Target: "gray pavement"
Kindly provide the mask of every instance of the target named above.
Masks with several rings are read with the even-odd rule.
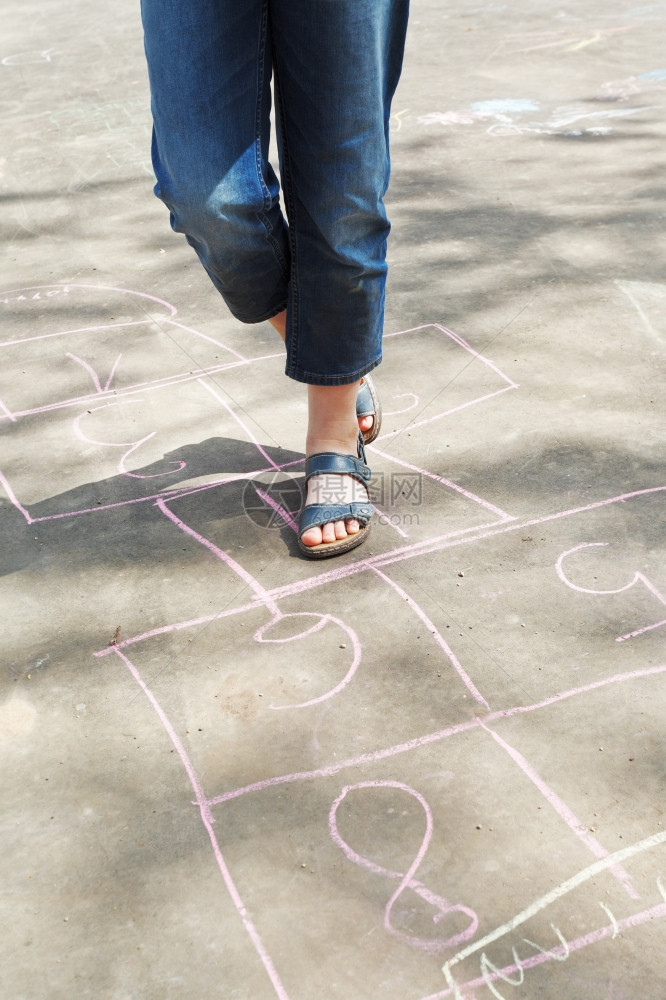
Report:
[[[5,9],[0,69],[4,129],[0,507],[1,518],[2,996],[10,1000],[230,998],[241,1000],[511,1000],[661,1000],[666,994],[665,646],[664,461],[666,3],[471,3],[415,0],[404,76],[394,105],[391,264],[385,361],[376,374],[387,416],[370,455],[380,516],[363,548],[321,565],[300,559],[286,510],[299,506],[305,389],[283,378],[280,345],[270,327],[242,328],[229,314],[151,192],[150,119],[137,3],[25,2]]]

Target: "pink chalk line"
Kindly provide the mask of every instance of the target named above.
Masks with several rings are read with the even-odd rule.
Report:
[[[560,797],[543,779],[522,754],[491,729],[483,720],[479,720],[479,724],[509,756],[518,766],[540,792],[549,804],[573,832],[597,859],[607,858],[610,854],[592,834]],[[636,899],[640,896],[634,886],[631,878],[624,868],[614,866],[609,869],[622,885],[631,898]]]
[[[253,638],[258,642],[284,643],[304,638],[322,629],[326,624],[331,623],[338,626],[344,631],[352,646],[353,652],[352,663],[346,674],[339,683],[322,695],[301,703],[277,706],[271,704],[271,708],[277,710],[306,708],[326,701],[338,694],[350,683],[360,664],[362,656],[362,647],[354,630],[347,626],[339,619],[331,615],[311,612],[301,612],[289,614],[279,613],[274,619],[258,629]],[[300,617],[311,618],[316,618],[317,622],[310,628],[285,638],[275,639],[264,639],[265,632],[279,621]]]
[[[493,513],[497,514],[501,521],[511,521],[515,518],[469,491],[445,478],[414,465],[380,450],[374,445],[369,445],[369,451],[414,472],[423,477],[441,484]]]
[[[441,324],[435,323],[428,323],[412,328],[400,331],[390,333],[385,335],[385,339],[404,335],[417,332],[424,329],[434,328],[439,330],[479,361],[496,373],[501,379],[507,383],[509,388],[518,388],[518,385],[509,377],[504,373],[489,359],[473,348],[463,337]]]
[[[499,980],[507,981],[508,977],[551,961],[565,962],[570,954],[608,938],[613,939],[623,932],[652,921],[666,917],[666,901],[643,910],[626,918],[618,920],[613,919],[611,923],[570,941],[566,941],[550,950],[539,950],[537,954],[488,974],[430,995],[422,1000],[444,1000],[452,996],[461,1000],[473,990]],[[533,942],[523,939],[530,946],[540,948]],[[517,981],[510,985],[520,985]]]
[[[70,358],[87,370],[91,377],[97,393],[101,393],[108,392],[118,364],[122,358],[122,354],[118,355],[113,365],[104,387],[102,387],[99,377],[91,365],[81,358],[69,352],[65,356]]]
[[[256,437],[241,419],[235,410],[206,382],[202,379],[198,379],[199,384],[211,394],[230,415],[237,423],[249,438],[259,452],[274,470],[279,470],[278,466],[259,443]]]
[[[199,779],[189,757],[165,713],[135,667],[118,648],[114,647],[111,651],[116,653],[144,692],[156,712],[181,760],[192,786],[203,823],[208,833],[218,866],[233,903],[280,1000],[289,999],[268,953],[234,883],[213,830],[214,819],[209,809],[217,800],[205,798]],[[627,928],[666,914],[666,903],[621,921],[614,920],[610,926],[591,933],[565,946],[572,951]],[[526,961],[496,972],[494,978],[525,968],[532,967],[558,957],[558,949],[548,952],[542,951]],[[664,667],[624,675],[549,699],[544,704],[622,679],[665,671]],[[470,989],[486,982],[488,976],[460,987],[455,985],[451,988],[432,995],[424,1000],[443,1000],[454,992],[457,997],[462,997],[461,989]],[[512,715],[513,709],[500,713],[492,713],[495,717]],[[635,846],[619,853],[624,855],[636,850]],[[417,869],[412,865],[409,873],[411,878]],[[566,890],[566,885],[559,889],[559,895]],[[417,795],[405,785],[405,790]],[[571,881],[582,881],[580,877]]]
[[[581,593],[593,595],[613,595],[622,593],[634,587],[636,583],[642,583],[646,588],[662,605],[666,607],[666,599],[657,589],[647,577],[639,571],[635,572],[634,576],[625,586],[610,590],[599,590],[586,588],[573,584],[565,574],[562,565],[565,558],[572,554],[585,548],[598,547],[607,547],[609,543],[603,542],[581,543],[561,554],[556,563],[556,572],[561,581],[570,588]],[[615,642],[622,642],[666,625],[666,619],[616,638]]]
[[[661,621],[626,634],[618,637],[614,640],[619,643],[646,633],[655,629],[666,626],[666,619]]]
[[[411,393],[404,393],[391,397],[397,399],[407,397],[411,397],[413,401],[411,404],[399,410],[389,411],[384,410],[383,417],[390,417],[400,415],[418,407],[420,401],[418,396],[416,394],[409,392]]]
[[[433,422],[477,404],[484,402],[510,390],[520,387],[497,367],[493,362],[477,351],[462,337],[443,325],[435,323],[431,323],[385,335],[388,337],[394,337],[417,332],[424,329],[435,328],[443,333],[469,354],[495,373],[503,381],[507,384],[502,388],[486,395],[471,400],[421,421],[412,420],[406,427],[389,432],[380,435],[377,440],[384,441],[399,435],[409,428],[416,428]]]
[[[389,515],[383,511],[375,504],[373,504],[374,509],[378,516],[381,524],[390,528],[404,538],[408,538],[408,534],[397,524],[394,524]]]
[[[83,333],[104,331],[108,330],[129,328],[141,325],[148,325],[152,323],[153,319],[145,319],[136,321],[110,324],[88,326],[79,328],[74,328],[57,332],[19,339],[0,342],[0,348],[12,346],[59,337]]]
[[[285,524],[291,528],[296,534],[298,531],[298,523],[293,519],[292,513],[275,501],[270,495],[260,488],[255,487],[257,495],[269,506],[275,511]]]
[[[182,763],[194,792],[203,824],[209,836],[214,855],[228,892],[257,953],[266,971],[279,1000],[290,1000],[272,961],[237,889],[223,855],[213,828],[214,820],[203,792],[199,778],[188,754],[165,713],[150,689],[146,685],[137,669],[118,648],[114,646],[113,651],[117,654],[144,693],[158,716]]]
[[[441,536],[374,556],[274,589],[268,595],[276,601],[349,577],[361,572],[387,566],[420,555],[427,555],[469,542],[473,543],[494,536],[575,515],[640,496],[666,491],[666,485],[637,491],[539,518],[495,528],[487,524],[454,531]],[[211,622],[224,617],[240,614],[259,606],[261,601],[207,616],[156,628],[127,639],[118,645],[124,647],[160,635]],[[0,472],[0,480],[12,501],[24,514],[30,523],[67,516],[62,514],[32,520],[14,497],[5,478]],[[94,655],[106,655],[104,649]],[[195,490],[210,488],[204,485]],[[146,499],[159,499],[158,495]],[[168,496],[178,496],[175,492]]]
[[[250,476],[258,476],[274,470],[271,468],[263,468],[250,473],[245,472],[230,474],[212,482],[194,486],[172,487],[166,486],[158,493],[109,504],[101,504],[91,508],[86,508],[33,518],[19,502],[15,496],[5,476],[0,471],[0,482],[12,503],[19,509],[29,523],[37,523],[89,514],[122,507],[134,504],[154,501],[161,498],[178,499],[234,482],[246,479]],[[294,465],[302,464],[303,459],[297,459],[278,465],[278,472]],[[135,475],[132,478],[142,478]]]
[[[0,484],[5,492],[9,500],[24,517],[27,523],[30,524],[34,523],[33,520],[28,512],[19,502],[5,476],[0,471]]]
[[[4,413],[8,419],[12,422],[16,422],[17,418],[10,410],[2,400],[0,400],[0,410],[4,411]]]
[[[461,411],[467,408],[487,401],[515,388],[519,387],[516,385],[509,385],[493,392],[473,399],[430,417],[419,421],[413,420],[401,428],[380,434],[376,440],[379,441],[386,441],[403,434],[405,432],[434,422]]]
[[[424,624],[444,653],[467,689],[475,700],[490,711],[490,705],[478,690],[449,645],[444,639],[434,624],[414,600],[394,581],[379,570],[373,567],[373,572],[395,591]]]
[[[274,589],[271,594],[277,599],[332,582],[341,580],[373,568],[386,566],[422,555],[427,555],[463,544],[484,540],[488,538],[588,512],[640,496],[666,491],[666,486],[659,486],[635,491],[593,503],[521,522],[512,521],[508,526],[502,521],[454,531],[403,547],[343,565],[305,580]]]
[[[375,780],[346,786],[332,804],[329,814],[329,830],[332,840],[343,852],[349,861],[377,875],[399,880],[400,884],[389,900],[385,908],[383,925],[385,930],[410,945],[429,952],[435,952],[457,947],[474,936],[478,928],[478,917],[472,909],[460,904],[453,905],[415,879],[415,875],[423,860],[430,844],[433,830],[433,816],[427,801],[418,791],[401,782]],[[405,875],[378,865],[354,851],[339,833],[337,822],[338,808],[351,791],[382,788],[394,789],[407,793],[417,800],[423,809],[426,817],[426,830],[417,855]],[[446,940],[426,939],[409,935],[395,928],[391,922],[391,912],[398,899],[406,889],[410,889],[437,910],[432,922],[438,923],[449,913],[462,912],[470,919],[466,929]]]
[[[660,675],[666,672],[666,664],[620,674],[551,696],[539,702],[526,706],[517,706],[492,712],[482,717],[477,717],[396,745],[342,760],[316,769],[281,775],[248,784],[218,795],[208,801],[210,806],[218,805],[249,793],[261,791],[279,785],[331,777],[346,769],[356,768],[404,754],[447,739],[453,736],[479,728],[482,722],[487,725],[494,722],[547,708],[569,699],[619,683]],[[93,654],[98,657],[108,654],[109,649]]]
[[[246,585],[255,594],[259,601],[277,616],[281,616],[277,603],[271,598],[263,586],[240,564],[228,554],[202,535],[197,532],[174,514],[169,508],[163,498],[159,498],[155,504],[167,518],[180,530],[191,537],[205,548],[213,555],[227,565]]]
[[[154,437],[157,432],[153,431],[138,441],[132,443],[128,442],[104,442],[92,439],[81,430],[80,421],[91,414],[101,410],[139,402],[139,400],[117,398],[110,402],[106,402],[99,406],[78,415],[73,422],[73,429],[75,434],[81,441],[101,447],[114,448],[120,447],[125,448],[129,445],[128,449],[121,457],[117,467],[119,474],[132,478],[142,480],[162,477],[180,472],[187,465],[183,461],[169,463],[177,467],[163,472],[143,475],[126,470],[125,463],[131,454]]]
[[[205,369],[195,369],[175,375],[139,383],[135,383],[127,387],[102,393],[106,398],[118,399],[139,393],[173,387],[197,380],[203,376],[210,376],[251,363],[237,360]],[[15,417],[25,417],[84,405],[89,402],[96,402],[100,399],[98,394],[86,394],[37,407],[15,411]]]
[[[352,645],[353,651],[352,663],[342,680],[332,688],[321,695],[301,703],[282,706],[270,706],[275,709],[299,709],[319,704],[335,696],[350,683],[360,664],[362,656],[361,645],[355,632],[334,616],[308,612],[289,614],[282,613],[276,602],[272,600],[265,589],[250,573],[228,554],[186,524],[169,509],[164,500],[160,499],[156,504],[162,512],[175,526],[201,544],[213,555],[227,565],[254,592],[258,599],[273,615],[272,619],[258,629],[254,636],[255,642],[282,643],[302,638],[321,628],[329,622],[339,626],[346,634]],[[298,617],[317,618],[317,623],[306,631],[287,638],[275,639],[268,639],[264,637],[267,630],[279,622]]]
[[[0,292],[0,299],[14,294],[47,289],[55,290],[67,293],[71,290],[77,290],[81,289],[116,292],[151,301],[165,307],[172,316],[176,315],[177,309],[167,301],[147,293],[118,287],[83,283],[53,283],[53,284],[33,286],[12,289]]]
[[[163,321],[164,325],[170,325],[192,334],[196,337],[211,343],[220,349],[225,351],[231,354],[239,360],[245,363],[249,363],[249,359],[234,349],[214,338],[191,328],[175,320],[165,318]],[[278,354],[270,356],[282,356]]]

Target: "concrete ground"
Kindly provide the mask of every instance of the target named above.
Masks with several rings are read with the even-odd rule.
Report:
[[[664,460],[666,4],[589,0],[552,5],[525,0],[493,4],[414,0],[406,67],[394,107],[391,265],[385,361],[376,374],[387,416],[370,454],[379,516],[365,546],[337,560],[315,564],[299,558],[286,510],[298,508],[302,471],[304,388],[283,378],[280,345],[268,325],[247,329],[232,319],[151,191],[149,108],[137,3],[24,2],[4,11],[0,73],[4,123],[0,511],[1,518],[2,996],[12,1000],[201,1000],[398,1000],[491,999],[663,1000],[666,993],[665,647]]]

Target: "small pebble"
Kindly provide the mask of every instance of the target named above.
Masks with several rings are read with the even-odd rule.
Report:
[[[341,649],[346,649],[346,645],[347,644],[343,643],[338,647]]]
[[[481,830],[482,828],[483,827],[479,824],[477,824],[476,827],[477,830]]]

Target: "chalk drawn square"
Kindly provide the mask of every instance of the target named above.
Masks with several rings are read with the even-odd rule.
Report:
[[[419,578],[428,580],[427,594],[418,601],[440,627],[442,618],[436,609],[445,609],[446,620],[457,623],[456,653],[495,708],[499,701],[526,704],[624,673],[662,665],[666,632],[666,563],[662,528],[666,487],[648,489],[517,522],[447,540],[429,554],[424,549],[419,556]],[[414,595],[408,567],[385,570]],[[464,573],[453,585],[441,567],[453,564]]]
[[[205,564],[193,565],[187,551],[184,556],[191,568],[162,586],[163,599],[177,607],[176,592],[196,589],[212,597],[200,617],[160,624],[137,636],[121,635],[117,651],[131,658],[159,700],[169,704],[171,721],[180,734],[204,732],[203,742],[191,741],[190,756],[204,784],[216,788],[242,786],[307,767],[322,767],[417,740],[426,732],[438,733],[473,717],[484,703],[456,659],[453,639],[450,646],[417,618],[403,596],[382,582],[361,581],[352,611],[334,584],[274,600],[267,592],[255,593],[230,566],[220,565],[215,575],[207,574]],[[413,637],[413,656],[395,655],[395,634]],[[392,627],[379,636],[373,628],[371,611],[380,607]]]
[[[414,1000],[445,994],[446,984],[441,964],[497,928],[506,927],[499,939],[484,950],[500,968],[511,963],[513,945],[524,959],[560,945],[560,937],[573,942],[609,924],[609,912],[618,920],[653,906],[661,900],[656,883],[662,851],[648,849],[625,866],[604,865],[594,879],[539,908],[516,930],[507,927],[513,918],[598,860],[564,823],[560,815],[487,733],[465,734],[437,748],[422,749],[380,765],[356,767],[336,775],[265,788],[212,806],[218,843],[241,899],[250,911],[265,949],[273,958],[286,995],[293,1000],[313,995],[375,997],[378,983],[391,981],[393,994]],[[481,979],[478,951],[455,968],[458,983]],[[479,841],[479,866],[470,870],[463,860],[471,836]],[[557,984],[558,962],[552,961],[548,971]],[[627,893],[624,883],[641,891],[641,900]],[[589,954],[569,959],[585,967]],[[646,819],[642,832],[646,838],[654,831]]]
[[[383,363],[376,376],[381,389],[384,420],[379,441],[380,446],[387,446],[396,437],[404,446],[406,428],[411,433],[410,446],[414,447],[420,436],[434,430],[439,437],[446,432],[441,422],[471,407],[475,407],[518,387],[514,381],[458,334],[437,322],[386,335]]]
[[[524,716],[507,723],[500,712],[472,719],[433,742],[417,741],[382,757],[338,760],[326,768],[308,768],[266,780],[246,789],[229,787],[215,795],[213,768],[202,778],[200,765],[206,754],[228,772],[246,760],[243,752],[230,762],[222,747],[211,744],[205,709],[216,684],[188,685],[189,721],[173,719],[174,697],[161,701],[144,665],[137,669],[135,653],[126,648],[118,656],[148,695],[145,711],[156,709],[185,765],[225,881],[279,998],[297,1000],[314,995],[376,997],[376,984],[387,981],[408,1000],[450,997],[440,966],[497,928],[502,930],[488,955],[500,968],[511,961],[511,946],[520,945],[521,955],[534,959],[570,940],[578,949],[594,942],[600,929],[609,937],[613,922],[666,915],[663,899],[659,902],[652,850],[666,840],[664,831],[651,838],[650,816],[638,817],[636,832],[647,841],[626,864],[614,863],[612,852],[590,830],[598,800],[573,787],[567,803],[515,746],[525,729]],[[594,718],[614,701],[612,711],[620,711],[626,694],[613,688],[580,700]],[[456,967],[456,982],[481,985],[478,948]],[[470,870],[464,861],[470,836],[484,844],[478,868]],[[535,710],[535,727],[549,732],[550,708]],[[562,897],[547,898],[554,886],[565,886],[572,876],[578,877]],[[256,741],[253,753],[269,755],[271,751]],[[512,922],[520,912],[527,913],[516,931]],[[562,721],[555,715],[552,729],[558,733]],[[585,873],[597,864],[593,883]],[[561,969],[550,967],[551,981]]]

